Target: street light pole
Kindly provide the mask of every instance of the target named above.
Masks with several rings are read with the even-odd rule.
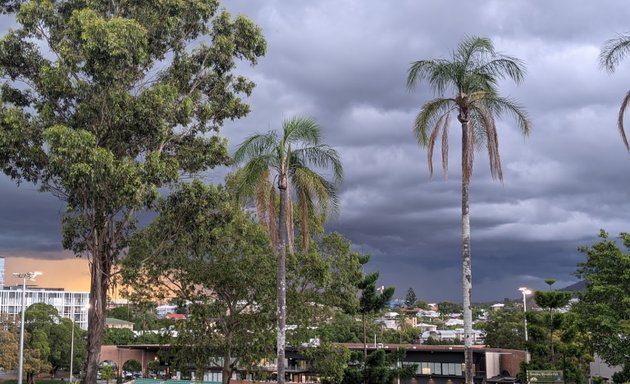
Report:
[[[71,322],[72,329],[71,334],[71,342],[70,363],[70,373],[69,380],[70,384],[72,384],[73,380],[73,368],[74,348],[74,331],[75,325],[74,314],[74,310],[73,312]]]
[[[526,358],[526,363],[529,363],[529,356],[527,342],[528,344],[528,335],[527,322],[526,313],[527,309],[526,302],[526,295],[528,295],[532,293],[529,289],[525,287],[522,287],[518,289],[521,291],[523,300],[524,322],[524,334],[525,338]]]
[[[70,373],[69,380],[70,384],[72,384],[73,380],[73,371],[74,349],[74,337],[75,329],[74,306],[73,308],[71,321],[72,327],[71,345],[70,360]],[[87,310],[89,307],[89,303],[82,308],[82,311]]]
[[[19,278],[23,279],[22,295],[21,306],[21,321],[20,330],[19,353],[19,365],[18,380],[18,384],[23,384],[23,363],[24,341],[24,334],[25,310],[26,280],[33,280],[37,276],[41,275],[41,272],[20,272],[18,273],[13,273],[13,276]]]

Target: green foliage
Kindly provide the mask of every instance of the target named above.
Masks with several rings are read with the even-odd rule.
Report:
[[[17,1],[3,2],[2,11],[15,13],[18,25],[0,39],[0,166],[9,177],[37,181],[43,191],[49,191],[67,203],[63,218],[63,246],[78,255],[87,256],[93,264],[89,338],[90,351],[98,351],[112,269],[136,228],[136,213],[153,207],[159,194],[158,189],[178,181],[181,174],[198,173],[229,162],[226,141],[217,133],[225,121],[244,117],[250,110],[242,98],[251,95],[254,83],[233,73],[239,60],[254,65],[265,52],[266,43],[259,28],[244,16],[233,17],[214,0],[177,0],[165,2],[87,2],[79,0],[22,2]],[[96,355],[92,352],[88,358],[88,381],[95,380]]]
[[[107,312],[107,317],[112,318],[120,319],[121,320],[133,322],[133,314],[129,306],[121,306],[123,307],[118,307],[109,309]]]
[[[490,311],[488,317],[482,328],[485,333],[485,344],[489,347],[496,348],[519,349],[524,349],[524,318],[523,311],[517,308],[505,309]]]
[[[359,307],[359,312],[364,315],[377,313],[383,310],[387,307],[387,303],[392,299],[395,291],[395,287],[388,287],[383,289],[378,292],[376,286],[376,282],[379,276],[379,272],[372,272],[365,275],[362,281],[359,282],[358,287],[361,291]]]
[[[363,277],[362,267],[367,258],[351,249],[351,243],[338,233],[329,233],[320,237],[315,240],[307,253],[300,251],[289,255],[287,259],[287,298],[288,322],[298,327],[287,334],[288,342],[295,346],[308,341],[313,337],[320,337],[319,327],[325,327],[331,317],[336,317],[339,311],[353,314],[358,312],[359,304],[357,286]]]
[[[552,286],[556,281],[557,280],[549,278],[551,279],[545,279],[544,282],[548,285],[549,285],[550,290]]]
[[[567,306],[572,296],[571,292],[557,291],[536,291],[534,294],[534,299],[537,305],[541,308],[549,310],[556,310]]]
[[[106,365],[100,370],[101,374],[101,379],[105,380],[107,384],[109,384],[109,381],[115,378],[116,377],[116,373],[114,369],[111,365]]]
[[[179,335],[175,342],[179,360],[195,362],[199,372],[206,370],[211,357],[219,356],[228,361],[233,357],[240,367],[250,367],[273,352],[273,322],[275,303],[275,261],[269,240],[263,230],[242,213],[232,197],[222,187],[206,186],[197,180],[189,184],[183,184],[160,204],[158,218],[135,238],[122,268],[123,279],[131,289],[131,298],[158,299],[177,297],[191,302],[187,321],[176,323]],[[231,376],[231,372],[224,372],[225,377]],[[223,366],[231,370],[233,366]]]
[[[338,311],[330,321],[320,326],[317,334],[320,339],[325,342],[350,343],[358,343],[362,342],[362,326],[361,322],[354,318],[354,316],[339,312]],[[378,328],[375,324],[370,324],[371,328],[367,332],[371,334],[375,333]]]
[[[102,345],[124,345],[135,344],[136,337],[133,331],[129,329],[123,328],[107,328],[103,334]]]
[[[626,361],[626,362],[623,366],[623,367],[622,371],[614,373],[612,376],[612,380],[614,384],[629,383],[630,381],[630,363]]]
[[[409,344],[419,342],[421,339],[422,334],[422,330],[417,328],[412,327],[408,325],[403,324],[397,330],[389,329],[381,330],[382,334],[381,339],[383,343],[398,343]]]
[[[321,129],[318,123],[312,118],[295,117],[282,122],[282,131],[270,131],[265,134],[256,134],[247,138],[238,148],[234,155],[235,164],[244,164],[236,175],[235,183],[237,195],[240,200],[250,197],[254,198],[259,222],[265,225],[274,245],[278,244],[276,228],[276,220],[281,228],[284,219],[288,225],[288,248],[293,251],[294,222],[292,204],[294,199],[302,216],[301,222],[302,250],[307,252],[311,233],[310,228],[311,221],[323,221],[332,212],[336,211],[338,204],[337,188],[343,177],[343,168],[337,151],[321,142]],[[279,213],[275,203],[275,192],[271,180],[277,179],[278,188],[286,191],[288,187],[293,193],[286,193],[286,204],[288,208],[285,217],[277,221]],[[333,180],[329,181],[314,170],[319,168],[332,171]]]
[[[375,384],[391,384],[396,378],[404,379],[413,377],[416,369],[416,365],[407,365],[400,367],[400,362],[404,360],[405,354],[404,350],[399,350],[386,352],[385,350],[379,349],[370,353],[365,360],[365,368],[361,369],[357,365],[349,366],[346,370],[344,382],[348,384],[358,384],[362,383]],[[354,354],[354,360],[361,359],[360,355]]]
[[[323,342],[319,346],[307,348],[303,351],[304,356],[310,359],[313,369],[319,376],[323,384],[339,384],[344,382],[344,371],[346,370],[351,354],[350,350],[346,347],[340,346],[327,342]]]
[[[415,303],[414,306],[417,308],[424,310],[428,310],[429,308],[428,304],[426,301],[418,299]]]
[[[367,323],[371,315],[375,314],[385,309],[388,303],[392,298],[395,291],[394,287],[383,288],[381,292],[377,292],[376,283],[379,276],[379,272],[372,272],[365,275],[362,281],[359,282],[358,287],[361,290],[361,294],[359,302],[359,312],[362,316],[363,330],[364,358],[367,358]]]
[[[35,375],[41,372],[50,371],[54,374],[61,368],[70,368],[70,354],[72,338],[72,327],[75,326],[74,337],[75,335],[73,363],[74,367],[80,367],[85,358],[86,352],[85,343],[82,337],[84,333],[79,327],[70,320],[59,316],[57,310],[51,305],[43,303],[35,303],[27,308],[25,314],[25,331],[31,335],[29,343],[25,343],[26,348],[37,350],[37,352],[29,352],[31,363],[31,373]]]
[[[16,326],[12,329],[0,327],[0,367],[5,370],[12,370],[17,368],[18,364],[19,338],[19,334],[16,330]]]
[[[419,81],[425,80],[438,97],[423,105],[415,120],[414,132],[419,144],[428,148],[429,171],[433,174],[433,151],[438,138],[442,135],[442,159],[444,172],[448,171],[448,139],[449,116],[457,111],[466,141],[462,150],[463,182],[468,185],[472,172],[474,147],[485,142],[488,152],[492,176],[502,179],[502,172],[498,149],[498,138],[495,118],[507,114],[514,117],[521,131],[527,136],[531,124],[526,113],[522,107],[509,98],[501,97],[498,92],[499,79],[509,78],[520,84],[526,72],[522,61],[517,58],[498,53],[490,39],[472,36],[464,39],[453,52],[450,59],[421,60],[413,63],[409,69],[407,83],[408,89],[414,89]]]
[[[428,339],[423,342],[423,344],[428,345],[463,345],[462,339],[456,338],[453,340],[442,340],[431,337],[428,338]]]
[[[416,303],[417,299],[417,297],[414,290],[410,287],[407,292],[406,296],[405,297],[405,305],[408,307],[414,307]]]
[[[623,233],[619,236],[627,252],[623,252],[614,240],[609,239],[608,234],[602,230],[600,234],[601,241],[591,246],[578,248],[586,257],[586,261],[578,264],[576,276],[586,281],[586,291],[579,295],[579,301],[575,306],[575,310],[579,315],[584,327],[591,333],[594,350],[610,365],[620,365],[630,361],[630,299],[630,247],[630,235]]]
[[[451,314],[457,313],[461,313],[463,309],[462,305],[453,303],[451,302],[445,301],[437,304],[439,313],[442,317],[447,316]]]
[[[527,365],[525,369],[542,370],[562,370],[568,382],[579,383],[584,383],[589,369],[589,363],[592,359],[592,352],[589,333],[582,325],[577,314],[572,310],[566,313],[543,311],[528,311],[527,316],[528,320],[529,340],[527,347],[532,356],[531,362]]]
[[[320,128],[315,120],[308,118],[294,118],[283,122],[281,133],[273,131],[263,135],[257,134],[246,139],[239,147],[234,155],[235,164],[246,163],[237,176],[237,191],[239,197],[256,196],[255,200],[259,222],[267,227],[267,231],[276,250],[278,270],[277,275],[277,375],[284,381],[284,361],[286,341],[287,301],[286,253],[292,254],[294,249],[293,210],[292,195],[289,191],[289,187],[296,192],[301,214],[302,251],[308,255],[310,236],[308,216],[325,217],[329,210],[336,207],[336,189],[343,172],[339,156],[335,150],[320,142],[321,138]],[[330,182],[316,172],[313,168],[332,170],[334,181]],[[277,215],[275,201],[275,190],[269,177],[276,178],[280,200]],[[315,208],[322,214],[313,214]],[[275,232],[277,224],[280,230]]]

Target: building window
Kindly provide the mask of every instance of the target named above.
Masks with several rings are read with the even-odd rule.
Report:
[[[428,362],[420,362],[416,363],[417,364],[416,375],[432,375],[455,376],[463,376],[462,364],[458,363],[450,363]],[[408,365],[413,364],[410,362],[408,363],[402,365]]]

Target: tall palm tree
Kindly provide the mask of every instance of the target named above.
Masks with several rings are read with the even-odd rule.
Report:
[[[411,91],[420,80],[426,80],[438,97],[423,105],[415,120],[414,133],[420,145],[427,148],[429,172],[433,175],[433,151],[440,135],[443,171],[448,172],[448,132],[450,117],[453,113],[457,113],[457,118],[461,125],[462,135],[462,235],[463,250],[462,269],[466,384],[471,384],[473,379],[472,354],[472,310],[471,306],[472,288],[469,201],[469,185],[473,169],[474,149],[477,144],[486,144],[492,177],[501,180],[503,176],[501,167],[497,129],[495,119],[507,113],[513,116],[524,135],[528,135],[530,124],[526,112],[512,100],[499,95],[497,91],[499,80],[508,78],[520,83],[524,75],[524,66],[520,60],[496,52],[490,39],[475,37],[467,37],[460,43],[450,59],[440,59],[424,60],[413,62],[408,72],[407,86]],[[452,97],[445,97],[448,92]]]
[[[264,196],[264,188],[271,195],[276,194],[269,191],[267,182],[270,178],[276,183],[279,193],[279,206],[278,221],[279,235],[276,248],[278,259],[277,290],[277,365],[278,383],[283,384],[285,380],[285,368],[284,363],[286,339],[286,253],[292,227],[292,206],[290,189],[295,190],[299,205],[306,212],[313,207],[316,202],[327,208],[331,202],[334,207],[337,201],[336,188],[342,178],[343,170],[338,154],[333,148],[321,143],[321,130],[316,121],[310,118],[296,117],[283,122],[281,132],[271,131],[265,134],[257,134],[249,137],[238,148],[234,156],[235,164],[245,163],[239,176],[239,183],[242,188],[251,190],[252,186],[261,189]],[[325,169],[332,170],[333,182],[328,181],[316,171]],[[266,215],[275,221],[275,204],[267,204]],[[302,229],[302,236],[308,236],[308,223]],[[301,222],[307,222],[307,218],[303,217]]]
[[[621,61],[630,51],[630,35],[621,35],[616,38],[607,40],[600,54],[600,64],[610,73],[612,73]],[[625,110],[630,102],[630,91],[628,91],[622,101],[618,116],[617,124],[624,143],[627,149],[630,151],[630,144],[625,132],[624,119]]]

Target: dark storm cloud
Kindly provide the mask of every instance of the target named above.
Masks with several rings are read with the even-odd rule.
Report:
[[[31,254],[44,253],[48,256],[59,252],[58,257],[65,257],[61,253],[61,246],[60,239],[61,231],[60,218],[64,208],[63,204],[50,195],[38,192],[32,184],[23,183],[17,189],[13,182],[4,177],[0,177],[0,193],[2,197],[0,201],[0,256],[13,255],[29,256]]]
[[[429,177],[426,152],[418,147],[412,134],[412,122],[421,104],[433,97],[424,83],[411,93],[405,87],[407,69],[413,60],[449,56],[462,37],[472,35],[491,37],[500,51],[520,58],[527,64],[527,77],[520,87],[508,82],[501,83],[501,92],[517,99],[529,112],[534,126],[529,138],[524,139],[511,120],[500,121],[500,142],[505,182],[492,181],[485,152],[477,152],[471,191],[474,301],[495,300],[518,296],[519,285],[545,289],[544,278],[556,278],[558,287],[572,282],[576,263],[583,260],[576,247],[593,243],[601,227],[614,234],[629,229],[630,195],[630,155],[625,151],[615,125],[618,106],[630,83],[630,58],[612,76],[599,69],[598,56],[604,41],[630,29],[630,6],[624,1],[595,2],[553,1],[420,1],[333,0],[307,1],[273,0],[265,1],[233,0],[224,4],[233,13],[245,13],[262,26],[270,48],[257,67],[242,66],[238,69],[258,84],[249,101],[253,110],[248,118],[227,124],[221,132],[229,138],[232,149],[248,135],[279,128],[283,119],[297,115],[312,116],[321,123],[326,142],[340,150],[345,170],[340,215],[328,225],[351,239],[357,249],[374,254],[369,268],[381,271],[381,284],[397,286],[397,295],[402,297],[410,286],[426,300],[460,300],[460,212],[459,129],[452,118],[449,178],[443,178],[438,152],[434,160],[435,174]],[[33,194],[5,195],[2,248],[50,248],[59,238],[59,202]],[[209,172],[207,180],[219,183],[225,170]]]
[[[621,70],[612,77],[599,69],[598,56],[602,42],[625,30],[629,8],[624,3],[582,4],[578,7],[572,2],[397,2],[395,7],[383,2],[271,2],[248,13],[262,25],[270,41],[269,55],[261,66],[253,70],[265,82],[273,83],[284,103],[288,95],[296,95],[295,102],[273,114],[272,101],[264,100],[264,112],[256,111],[257,95],[252,98],[254,109],[250,122],[260,113],[277,126],[282,118],[297,112],[317,117],[324,127],[327,140],[341,151],[346,171],[341,217],[329,226],[351,238],[359,249],[373,253],[372,267],[381,271],[382,283],[397,286],[401,296],[410,285],[425,293],[431,299],[459,297],[460,215],[457,127],[453,125],[449,177],[445,182],[436,156],[434,179],[429,179],[425,153],[416,146],[410,128],[418,107],[432,96],[423,87],[410,94],[405,88],[406,71],[411,60],[449,56],[452,49],[464,35],[491,36],[500,50],[525,60],[529,75],[520,87],[505,82],[502,92],[518,99],[529,111],[535,128],[525,141],[509,121],[501,122],[501,146],[505,183],[492,182],[484,152],[478,152],[472,190],[473,256],[476,300],[516,296],[519,284],[543,289],[542,279],[552,277],[569,284],[576,263],[582,259],[576,247],[594,242],[600,227],[615,233],[628,226],[624,212],[629,212],[628,156],[615,129],[616,108],[630,74]]]

